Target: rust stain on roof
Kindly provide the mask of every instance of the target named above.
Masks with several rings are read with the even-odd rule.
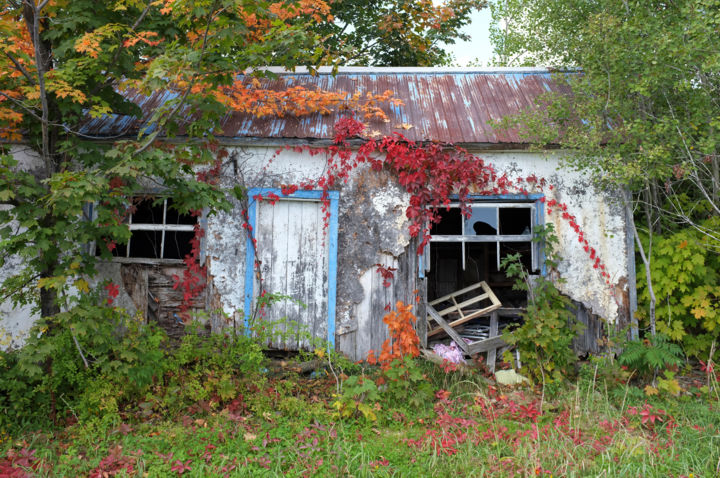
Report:
[[[261,87],[276,90],[298,85],[311,89],[352,93],[356,92],[380,94],[389,89],[404,103],[399,106],[383,104],[390,122],[370,120],[367,128],[385,135],[397,132],[414,141],[439,141],[448,143],[521,144],[523,140],[516,131],[497,131],[489,123],[534,106],[535,99],[547,92],[567,93],[566,89],[554,82],[551,72],[545,69],[484,70],[416,68],[344,68],[333,77],[327,69],[314,77],[306,72],[282,73],[275,79],[260,79]],[[334,112],[324,115],[316,114],[299,117],[292,116],[255,118],[249,115],[231,112],[224,117],[218,137],[237,140],[248,138],[291,139],[332,139],[334,135],[333,126],[344,113]],[[83,125],[82,133],[104,137],[136,134],[143,128],[153,129],[148,123],[153,110],[177,95],[169,92],[158,92],[150,96],[127,93],[127,98],[139,106],[144,117],[113,115],[90,120]]]

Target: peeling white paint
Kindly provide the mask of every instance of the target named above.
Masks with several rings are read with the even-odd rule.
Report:
[[[387,180],[380,186],[364,184],[373,173],[375,180],[388,173],[376,173],[364,166],[354,171],[347,184],[341,185],[340,214],[345,221],[363,222],[353,231],[365,231],[358,237],[349,237],[349,224],[340,222],[340,230],[347,243],[364,249],[354,252],[370,257],[369,262],[362,270],[342,269],[338,271],[339,280],[352,280],[338,297],[337,330],[341,334],[357,331],[358,335],[371,333],[361,330],[362,325],[380,321],[381,317],[362,316],[370,299],[367,285],[377,273],[366,266],[376,263],[398,266],[398,258],[407,253],[410,240],[405,212],[409,204],[409,195],[395,182]],[[479,156],[513,178],[532,174],[545,179],[556,188],[544,191],[547,197],[567,203],[569,213],[576,216],[586,238],[598,253],[615,283],[628,275],[628,257],[625,220],[620,205],[613,202],[613,195],[595,190],[581,173],[570,171],[558,171],[558,157],[542,153],[514,152],[475,152]],[[220,213],[208,218],[205,251],[213,287],[224,313],[242,321],[245,287],[246,230],[242,227],[241,204],[237,203],[231,213]],[[230,148],[235,164],[225,173],[236,177],[227,178],[228,182],[242,181],[250,187],[279,187],[284,184],[294,184],[320,178],[327,166],[324,155],[311,156],[308,152],[259,147]],[[558,213],[545,216],[545,220],[554,224],[560,243],[562,259],[558,270],[565,282],[559,285],[561,291],[602,317],[613,320],[618,316],[618,305],[569,225]],[[15,310],[6,303],[0,306],[0,335],[4,329],[19,337],[26,332],[36,317],[26,308]],[[32,163],[24,152],[16,151],[26,167]],[[339,253],[341,267],[346,253],[341,243]],[[6,276],[10,269],[4,269],[0,274],[0,279]]]
[[[510,178],[523,177],[534,174],[539,178],[545,178],[553,188],[546,187],[544,192],[547,198],[566,203],[570,214],[574,215],[591,247],[595,248],[611,277],[611,285],[628,276],[628,257],[625,218],[621,206],[617,201],[618,195],[596,190],[588,178],[578,172],[558,169],[559,153],[525,152],[476,153],[488,162],[494,164],[499,171],[507,171]],[[553,224],[559,240],[558,248],[562,259],[559,265],[559,274],[565,281],[557,286],[565,294],[589,308],[596,314],[613,322],[617,318],[618,306],[610,288],[593,265],[574,231],[566,220],[562,219],[560,210],[554,210],[552,215],[545,214],[545,221]]]

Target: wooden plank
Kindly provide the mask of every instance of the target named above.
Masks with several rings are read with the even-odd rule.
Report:
[[[312,223],[312,230],[307,232],[312,239],[310,250],[313,251],[315,259],[312,267],[313,275],[312,283],[308,285],[309,297],[306,303],[308,307],[306,313],[313,323],[311,332],[315,338],[326,340],[327,336],[328,319],[329,269],[329,249],[330,239],[323,224],[322,204],[318,203],[307,203],[313,207],[306,213],[309,215],[308,224]]]
[[[502,336],[495,336],[497,337],[490,338],[480,341],[472,343],[468,345],[468,355],[474,355],[496,349],[507,345],[503,340]]]
[[[502,307],[496,310],[499,316],[500,317],[508,317],[519,316],[527,310],[523,308],[510,308]]]
[[[494,304],[482,309],[477,311],[462,318],[449,323],[449,327],[455,327],[463,324],[477,317],[485,315],[498,309],[502,305],[498,304]],[[441,332],[444,328],[435,328],[428,333],[428,337],[435,335]],[[435,319],[434,315],[432,318]]]
[[[455,296],[463,294],[482,286],[480,285],[484,282],[480,282],[454,292],[445,296],[436,299],[429,303],[429,305],[433,306],[437,304],[445,301]]]
[[[387,326],[382,319],[389,311],[386,308],[388,305],[390,310],[395,310],[395,290],[393,286],[387,287],[383,285],[384,280],[380,274],[376,271],[376,267],[372,267],[372,285],[373,289],[372,296],[372,310],[371,315],[372,319],[372,344],[371,348],[377,352],[381,350],[382,346],[386,339],[390,338],[389,332]],[[381,253],[378,261],[385,267],[394,269],[398,268],[397,260],[389,254]],[[391,283],[399,279],[396,278],[390,279]]]
[[[257,214],[258,234],[257,246],[258,254],[262,261],[263,289],[269,293],[285,294],[287,290],[285,266],[287,259],[287,238],[288,216],[286,203],[279,201],[274,205],[264,201],[259,201]],[[262,311],[258,311],[256,322],[265,321],[272,328],[273,332],[280,332],[284,329],[276,323],[276,319],[285,315],[286,301],[279,301]],[[277,336],[271,336],[267,342],[268,347],[278,348],[282,346]],[[261,288],[255,287],[256,295],[262,293]]]
[[[367,357],[368,352],[372,347],[372,317],[371,313],[372,309],[372,277],[375,273],[374,269],[368,269],[360,276],[359,281],[363,291],[361,303],[355,305],[353,311],[357,321],[357,329],[355,343],[355,349],[350,356],[359,359]]]
[[[148,307],[149,303],[148,296],[148,266],[140,264],[121,264],[121,273],[124,287],[135,305],[137,310],[144,318],[146,323],[148,318]]]
[[[469,351],[467,343],[459,335],[438,313],[432,306],[428,304],[427,307],[427,312],[440,326],[457,344],[464,352],[469,354]]]
[[[430,303],[432,305],[450,298],[455,305],[438,313],[439,316],[443,316],[457,310],[460,314],[461,318],[450,323],[450,327],[455,327],[463,324],[474,318],[484,315],[499,309],[502,305],[485,281],[481,281],[466,288],[462,289]],[[466,306],[480,301],[486,298],[493,303],[489,306],[466,315],[461,309]],[[455,301],[455,297],[467,292],[478,288],[479,287],[483,289],[484,293],[463,302],[459,304]],[[428,337],[438,334],[444,329],[440,327],[437,327],[428,333]]]
[[[487,366],[490,372],[494,374],[497,357],[497,348],[494,348],[488,351],[486,360]],[[493,338],[498,336],[498,315],[495,310],[491,315],[490,325],[489,338]]]
[[[440,315],[444,317],[449,313],[456,310],[463,316],[464,314],[460,309],[464,308],[468,305],[474,304],[475,303],[489,298],[489,294],[485,293],[462,302],[458,304],[453,297],[453,301],[456,305],[446,308],[439,312]]]
[[[489,298],[493,304],[497,304],[499,307],[501,304],[499,300],[494,293],[487,284],[483,281],[481,283],[481,287],[482,287],[486,294],[488,294]]]
[[[285,315],[281,317],[277,317],[283,324],[284,335],[281,341],[281,348],[288,350],[298,350],[298,331],[301,326],[309,327],[306,311],[297,302],[305,300],[304,288],[306,284],[306,278],[304,274],[308,262],[314,262],[318,259],[302,250],[302,245],[311,226],[303,224],[303,210],[309,203],[305,201],[279,201],[287,204],[288,224],[287,234],[285,238],[287,245],[287,255],[285,267],[286,281],[286,294],[294,300],[286,300]],[[295,326],[290,322],[296,322]]]

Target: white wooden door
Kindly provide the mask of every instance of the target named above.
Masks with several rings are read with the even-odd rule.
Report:
[[[322,202],[313,200],[295,199],[279,199],[274,205],[267,201],[259,201],[256,218],[257,258],[260,262],[260,278],[256,273],[254,288],[256,295],[263,291],[289,296],[292,300],[282,300],[261,311],[258,316],[267,328],[272,328],[274,335],[267,343],[270,347],[291,350],[306,348],[310,345],[305,334],[322,339],[327,338],[328,304],[328,240],[323,225]]]

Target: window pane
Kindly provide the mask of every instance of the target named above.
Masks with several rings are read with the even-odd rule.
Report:
[[[428,275],[428,300],[432,301],[437,298],[447,295],[454,292],[462,287],[462,256],[461,243],[457,242],[442,242],[438,243],[433,243],[431,250],[431,269]]]
[[[437,211],[441,219],[438,224],[433,224],[431,228],[431,235],[462,235],[462,218],[460,208],[450,208],[449,210],[445,208],[437,208]]]
[[[132,224],[162,224],[163,216],[163,202],[161,201],[157,204],[153,206],[154,198],[145,198],[137,202],[134,202],[132,210],[135,210],[132,214]]]
[[[465,235],[497,235],[497,208],[493,207],[473,207],[471,217],[466,219],[465,224]]]
[[[151,231],[137,230],[132,233],[130,244],[130,257],[145,258],[160,258],[162,231]]]
[[[500,208],[499,214],[500,218],[500,235],[516,235],[531,234],[531,208],[523,208]]]
[[[168,199],[167,204],[166,220],[166,224],[171,224],[176,225],[180,224],[185,225],[194,225],[198,220],[190,214],[180,214],[177,210],[173,208],[173,203],[172,199]]]
[[[182,231],[174,232],[166,231],[165,238],[164,259],[182,259],[191,252],[191,247],[190,240],[194,237],[194,233],[190,231]]]
[[[531,262],[532,254],[532,242],[502,242],[500,245],[500,254],[501,260],[509,255],[519,253],[521,254],[521,261],[523,265],[527,270],[532,272],[532,260]]]

